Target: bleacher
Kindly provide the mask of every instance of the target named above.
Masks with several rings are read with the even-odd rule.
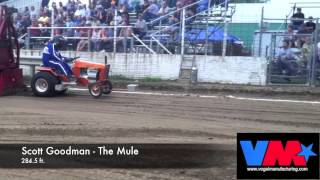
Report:
[[[184,27],[182,27],[183,24],[181,21],[175,24],[170,24],[166,20],[173,14],[167,14],[148,22],[148,30],[147,34],[141,40],[136,36],[128,37],[129,41],[131,41],[125,51],[130,51],[146,53],[177,53],[181,52],[181,36],[182,28],[185,33],[192,29],[205,29],[209,27],[223,27],[224,22],[231,22],[236,7],[232,4],[227,4],[227,6],[223,3],[219,4],[215,4],[198,12],[196,12],[190,17],[186,17],[187,22],[186,22]],[[26,39],[30,36],[28,36],[24,39],[29,42],[33,46],[26,46],[27,49],[31,47],[37,49],[42,47],[45,40],[43,39],[33,39],[32,41]],[[42,0],[32,0],[28,1],[24,0],[18,0],[22,2],[21,3],[18,8],[21,9],[27,6],[35,5],[39,6]],[[134,26],[137,20],[137,12],[129,12],[129,25]],[[181,12],[190,8],[196,9],[199,4],[204,2],[202,0],[194,2],[190,5],[179,10]],[[195,47],[195,43],[189,42],[186,40],[185,46],[187,50],[185,52],[193,52],[189,50]],[[176,26],[175,35],[168,33],[168,30]],[[196,46],[203,47],[204,42],[203,42]],[[26,34],[21,34],[22,37]]]
[[[193,28],[199,29],[199,28],[203,29],[209,26],[222,27],[226,21],[230,22],[232,21],[232,17],[235,12],[236,8],[235,4],[228,4],[227,8],[222,6],[225,4],[221,4],[215,5],[209,8],[195,14],[191,23],[186,25],[186,30],[195,29]],[[161,21],[156,21],[152,27],[148,31],[148,33],[142,41],[157,53],[167,53],[168,49],[171,49],[172,53],[176,53],[180,51],[180,42],[167,40],[163,42],[162,40],[170,37],[170,35],[166,33],[166,29],[167,29],[173,26],[168,24],[168,22],[161,22],[161,26],[159,23]],[[148,51],[144,45],[139,44],[135,46],[139,52],[146,52]],[[136,20],[136,13],[130,13],[130,20],[132,26]],[[170,15],[166,15],[157,19],[166,19]],[[181,23],[176,24],[180,26],[179,31],[181,33]],[[167,48],[161,48],[159,42]],[[193,4],[197,6],[200,1],[199,1]],[[192,49],[192,47],[186,47],[188,50]],[[188,52],[193,52],[191,51],[185,51]],[[158,42],[155,41],[156,38]],[[188,46],[191,44],[186,44]],[[150,22],[153,23],[153,21]]]

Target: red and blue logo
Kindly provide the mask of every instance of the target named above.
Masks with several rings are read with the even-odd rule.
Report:
[[[273,133],[238,133],[237,140],[238,145],[237,150],[238,169],[237,173],[239,179],[246,178],[244,179],[253,178],[262,178],[266,179],[270,178],[283,179],[291,178],[300,179],[315,179],[319,178],[319,134],[313,133],[287,133],[283,134]]]
[[[244,140],[245,141],[239,141],[247,164],[247,166],[256,166],[254,167],[261,166],[285,166],[289,167],[293,163],[294,166],[302,166],[306,167],[308,162],[309,158],[313,156],[318,156],[313,150],[312,152],[313,144],[305,145],[296,140],[287,141],[284,147],[281,141],[277,140],[263,141],[257,141],[254,148],[252,141],[248,141]]]

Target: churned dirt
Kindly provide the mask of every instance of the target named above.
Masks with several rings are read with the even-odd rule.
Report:
[[[225,161],[219,165],[208,168],[171,169],[40,169],[0,169],[0,179],[17,180],[54,180],[59,179],[63,180],[120,179],[172,179],[176,180],[183,179],[219,179],[223,180],[230,179],[236,179],[236,133],[241,132],[320,132],[320,104],[313,104],[290,102],[274,102],[241,100],[231,99],[224,96],[210,97],[184,96],[175,96],[113,93],[100,99],[93,99],[85,92],[74,92],[65,96],[50,98],[39,98],[27,93],[21,95],[0,97],[0,143],[198,143],[213,144],[220,148],[221,156],[217,157],[217,161]]]

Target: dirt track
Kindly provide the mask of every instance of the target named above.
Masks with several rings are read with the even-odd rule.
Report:
[[[74,179],[164,179],[236,179],[236,132],[319,132],[320,126],[320,104],[310,104],[286,102],[272,102],[237,100],[223,97],[209,98],[204,98],[184,96],[170,96],[140,95],[115,93],[97,100],[85,94],[78,95],[72,94],[64,97],[48,98],[37,98],[30,95],[0,97],[0,143],[7,143],[145,143],[203,143],[214,144],[231,153],[220,152],[226,162],[220,166],[203,169],[96,169],[87,170],[81,169],[51,170],[0,170],[0,179],[42,179],[50,180],[61,179],[65,180]]]

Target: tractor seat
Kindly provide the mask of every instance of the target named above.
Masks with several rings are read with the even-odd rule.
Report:
[[[37,68],[37,70],[42,71],[56,71],[54,68],[48,67],[41,65],[41,66]]]

